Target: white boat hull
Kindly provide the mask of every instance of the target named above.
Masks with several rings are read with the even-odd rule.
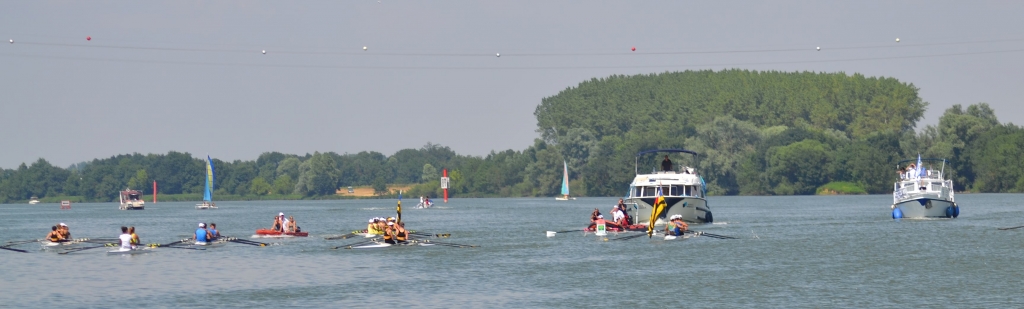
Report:
[[[954,207],[955,203],[949,201],[943,200],[922,198],[922,199],[904,201],[894,205],[894,211],[898,208],[903,218],[910,219],[939,218],[950,218],[952,217],[951,213],[947,212],[949,208]]]
[[[141,248],[129,249],[125,249],[119,248],[114,250],[108,251],[107,252],[108,255],[130,255],[146,253],[152,251],[147,248],[139,247]]]
[[[373,243],[364,245],[356,246],[351,247],[351,249],[369,249],[386,248],[394,246],[433,246],[433,244],[425,243],[415,243],[393,244],[386,243],[380,242],[382,243]]]
[[[664,225],[672,215],[681,215],[683,220],[689,223],[709,223],[714,221],[705,199],[693,197],[666,197],[667,207],[656,219],[655,226]],[[649,220],[653,207],[654,197],[646,197],[642,198],[631,198],[627,201],[627,205],[631,204],[637,207],[629,206],[628,211],[635,222],[632,224],[647,224]]]

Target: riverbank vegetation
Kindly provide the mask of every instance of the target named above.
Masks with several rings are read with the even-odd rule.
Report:
[[[251,161],[224,161],[215,159],[215,200],[343,198],[336,191],[351,186],[370,186],[378,197],[393,196],[388,184],[409,184],[404,196],[441,196],[440,179],[442,168],[449,171],[451,197],[556,196],[560,188],[563,160],[568,163],[571,193],[581,196],[622,196],[633,178],[636,152],[659,148],[686,148],[700,153],[696,160],[673,154],[673,161],[694,167],[706,181],[711,195],[773,195],[814,194],[829,183],[843,183],[842,190],[859,188],[871,194],[890,193],[899,160],[921,157],[949,159],[945,169],[958,191],[987,192],[1024,192],[1024,129],[1011,123],[999,123],[994,110],[984,103],[948,107],[936,125],[915,130],[927,107],[914,85],[891,78],[832,73],[727,70],[721,71],[691,71],[592,79],[543,99],[535,111],[540,137],[523,150],[493,151],[484,157],[460,155],[448,147],[429,143],[419,149],[403,149],[391,155],[368,151],[353,154],[319,153],[300,155],[268,152]],[[116,201],[118,191],[128,187],[152,194],[152,181],[158,181],[161,199],[199,200],[204,178],[203,160],[189,154],[173,151],[166,154],[126,154],[79,163],[66,168],[53,166],[44,159],[0,171],[0,202],[21,202],[38,195],[44,201],[58,197],[78,201]],[[654,168],[660,160],[651,156],[638,161],[641,172]]]

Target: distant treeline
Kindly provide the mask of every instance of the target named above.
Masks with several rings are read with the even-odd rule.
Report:
[[[261,154],[255,161],[215,161],[215,195],[228,197],[289,195],[311,198],[333,195],[338,188],[371,185],[380,195],[388,195],[387,183],[419,183],[405,196],[440,195],[441,169],[449,169],[451,196],[555,196],[560,189],[563,159],[568,162],[572,195],[601,196],[623,196],[634,175],[635,153],[654,148],[687,148],[701,154],[695,162],[674,154],[673,160],[694,167],[708,182],[710,194],[766,195],[811,194],[822,188],[873,193],[891,193],[898,160],[922,157],[949,159],[946,170],[959,191],[992,192],[1024,192],[1024,128],[998,122],[994,111],[985,103],[947,108],[937,126],[928,126],[918,132],[912,131],[927,107],[914,86],[891,78],[869,78],[858,74],[727,70],[723,71],[691,71],[594,79],[542,100],[535,113],[541,138],[525,149],[494,152],[482,157],[459,155],[447,147],[430,143],[418,149],[403,149],[390,156],[375,152],[351,154],[321,153],[294,155],[275,152]],[[44,160],[0,171],[0,202],[24,201],[32,197],[71,197],[92,201],[114,201],[118,191],[128,187],[150,193],[155,179],[162,194],[199,194],[204,181],[204,161],[188,153],[170,152],[166,154],[122,155],[76,164],[68,168],[55,167]],[[641,171],[651,170],[659,161],[655,157],[641,159]]]

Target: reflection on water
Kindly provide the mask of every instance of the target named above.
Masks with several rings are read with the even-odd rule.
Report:
[[[354,250],[330,249],[364,239],[326,240],[322,238],[364,228],[367,218],[394,216],[394,200],[245,202],[219,202],[220,210],[197,210],[189,203],[157,203],[142,211],[119,211],[114,204],[76,204],[72,211],[61,211],[57,205],[0,205],[6,219],[0,229],[0,241],[40,238],[57,222],[67,222],[74,237],[117,237],[121,225],[135,225],[144,243],[164,243],[188,237],[198,222],[216,222],[224,235],[248,237],[258,228],[269,227],[278,211],[294,217],[312,237],[261,241],[277,243],[270,248],[233,244],[201,251],[159,248],[142,255],[107,255],[102,248],[64,255],[43,251],[38,244],[19,245],[33,253],[0,252],[0,303],[13,307],[122,307],[133,306],[182,307],[354,306],[475,307],[582,307],[607,306],[652,307],[760,307],[945,306],[1011,307],[1024,301],[1019,292],[1024,271],[1021,241],[1024,230],[999,231],[995,228],[1024,225],[1019,194],[957,195],[963,214],[956,220],[906,220],[895,222],[889,218],[890,196],[766,197],[713,197],[710,201],[719,223],[692,226],[698,230],[741,238],[733,241],[703,237],[672,241],[643,237],[622,241],[608,240],[628,234],[599,237],[579,232],[560,233],[549,239],[544,233],[585,227],[591,209],[609,210],[618,198],[584,198],[569,202],[549,199],[457,199],[430,209],[403,208],[402,217],[410,229],[432,233],[452,233],[452,237],[435,241],[480,245],[476,249],[441,246]]]

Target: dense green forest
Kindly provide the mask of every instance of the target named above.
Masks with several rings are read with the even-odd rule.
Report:
[[[216,196],[250,197],[297,196],[314,199],[333,196],[338,188],[370,185],[382,196],[389,195],[387,184],[418,184],[406,195],[440,195],[439,180],[442,168],[450,170],[452,196],[553,196],[559,193],[563,160],[569,163],[572,194],[591,196],[622,196],[633,177],[636,152],[657,148],[687,148],[701,154],[694,160],[684,157],[673,158],[696,168],[708,182],[709,194],[779,195],[808,194],[840,188],[849,192],[890,193],[897,161],[920,156],[949,159],[946,169],[958,191],[985,192],[1024,192],[1024,128],[1009,123],[1001,124],[988,104],[954,105],[944,112],[937,125],[913,131],[928,105],[918,97],[918,88],[895,79],[836,73],[726,71],[691,71],[591,79],[543,100],[535,112],[540,137],[524,150],[506,150],[481,157],[460,155],[449,148],[429,143],[418,149],[403,149],[389,156],[374,151],[353,154],[319,153],[300,155],[267,152],[252,161],[215,161]],[[72,198],[90,201],[116,201],[117,191],[129,186],[151,194],[151,181],[158,181],[161,194],[200,194],[203,183],[203,160],[188,153],[171,152],[166,154],[120,155],[76,164],[67,168],[53,166],[44,159],[12,169],[0,169],[0,202],[22,202],[33,196]],[[641,159],[642,170],[653,168],[656,158]]]

